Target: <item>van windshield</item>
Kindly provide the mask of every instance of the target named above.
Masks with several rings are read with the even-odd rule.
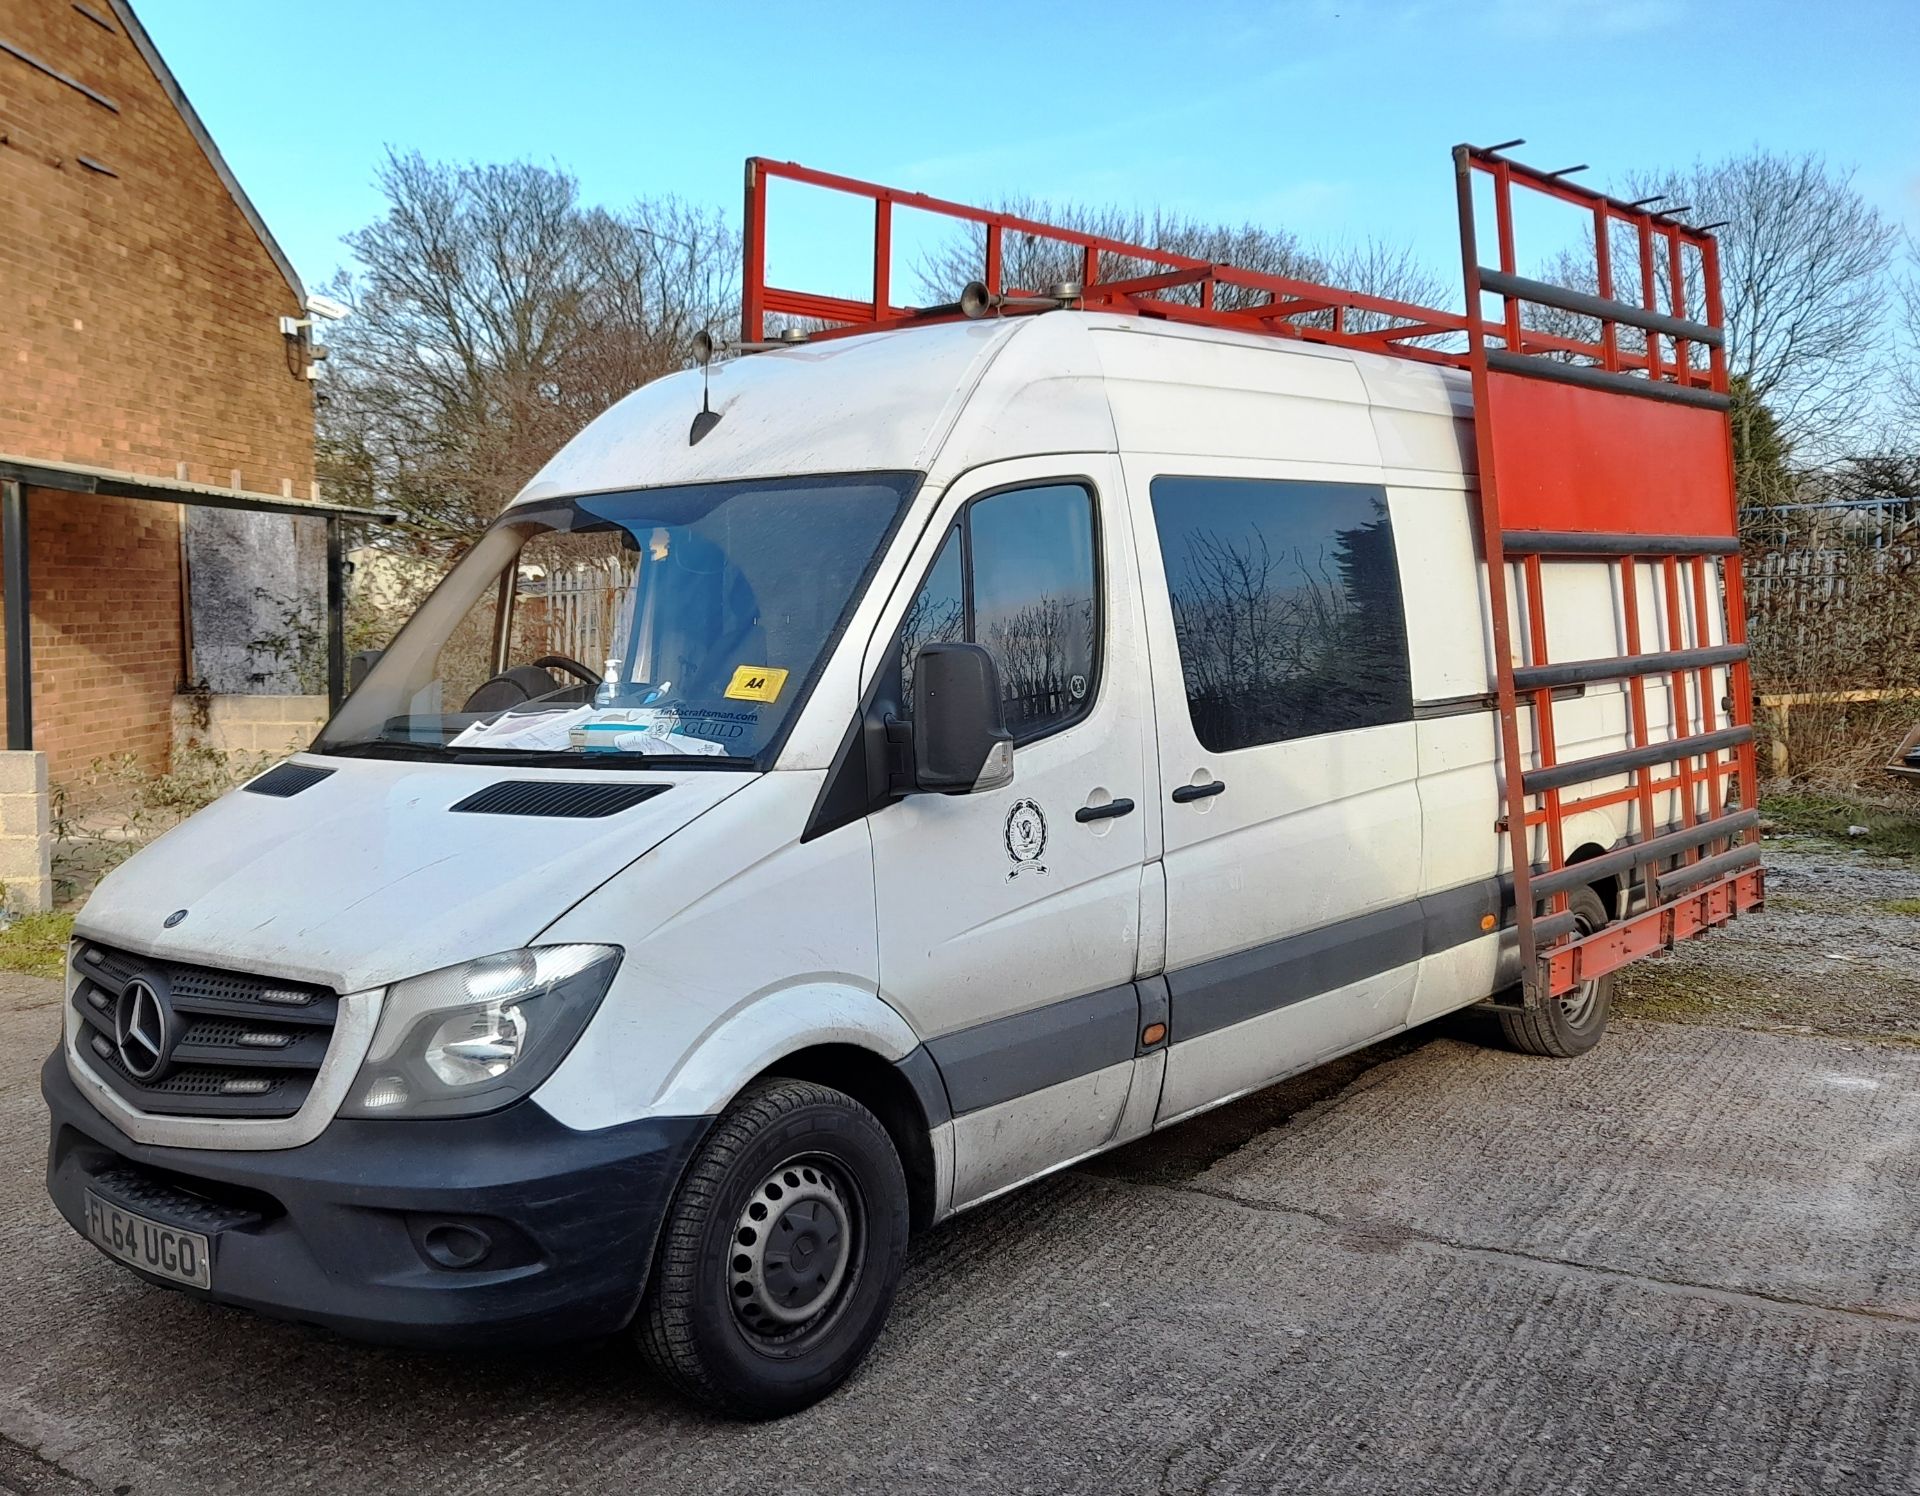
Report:
[[[879,474],[758,480],[639,490],[528,504],[505,513],[437,587],[321,733],[316,752],[508,762],[529,759],[628,767],[642,761],[721,767],[755,762],[778,746],[918,480],[915,474]]]

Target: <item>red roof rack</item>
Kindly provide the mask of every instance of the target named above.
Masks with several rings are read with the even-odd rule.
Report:
[[[784,314],[834,325],[810,334],[820,338],[956,319],[966,315],[957,304],[919,309],[895,302],[890,276],[893,212],[900,207],[983,229],[983,253],[976,277],[990,299],[1013,298],[996,309],[1011,315],[1061,304],[1051,287],[1008,287],[1002,281],[1002,240],[1013,232],[1067,245],[1078,252],[1080,275],[1071,303],[1085,309],[1137,314],[1286,336],[1466,367],[1465,355],[1414,345],[1409,340],[1465,332],[1464,316],[1351,290],[1219,264],[1143,246],[763,158],[746,162],[742,339],[750,344],[764,340],[768,314]],[[786,180],[872,202],[872,297],[856,300],[767,285],[765,273],[767,189],[772,180]],[[1261,304],[1231,309],[1217,304],[1221,286],[1266,295]],[[1148,274],[1103,281],[1102,268],[1115,263],[1156,267]]]
[[[1717,247],[1711,235],[1646,202],[1624,202],[1486,148],[1455,148],[1466,311],[1453,312],[1224,265],[762,158],[746,162],[742,340],[760,344],[770,313],[824,322],[815,339],[946,321],[991,310],[1010,316],[1065,305],[1271,334],[1461,368],[1472,374],[1478,459],[1480,536],[1488,567],[1506,811],[1498,829],[1510,839],[1525,1003],[1566,997],[1585,981],[1762,905],[1756,776]],[[768,285],[765,274],[767,187],[779,178],[872,203],[872,295],[857,300]],[[980,294],[928,309],[899,304],[890,281],[894,209],[908,208],[981,229]],[[1554,661],[1545,621],[1546,564],[1581,561],[1610,568],[1618,657]],[[1574,209],[1590,231],[1592,291],[1521,275],[1515,232],[1515,199],[1524,193]],[[1554,736],[1554,692],[1588,684],[1620,684],[1627,698],[1631,748],[1563,763]],[[1078,251],[1079,284],[1069,287],[1004,286],[1002,244],[1009,231],[1058,242]],[[1635,829],[1627,845],[1570,863],[1565,822],[1580,810],[1629,804]],[[1568,908],[1571,891],[1609,877],[1645,893],[1640,909],[1596,932],[1583,929]],[[1480,263],[1476,186],[1492,197],[1494,264]],[[1655,739],[1648,698],[1667,693],[1665,736]],[[1656,825],[1656,797],[1676,795],[1678,821]],[[1521,752],[1519,710],[1533,715],[1532,763]],[[1507,609],[1513,588],[1525,655],[1516,650]],[[1624,776],[1627,787],[1595,793],[1582,787]],[[1616,280],[1636,287],[1634,301],[1616,295]]]

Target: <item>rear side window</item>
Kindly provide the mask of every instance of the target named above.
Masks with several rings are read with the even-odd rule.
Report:
[[[1151,481],[1151,502],[1167,578],[1190,716],[1199,743],[1217,752],[1409,720],[1412,714],[1405,616],[1385,491],[1378,485],[1163,476]]]
[[[990,494],[967,505],[905,616],[902,631],[903,702],[911,709],[914,657],[930,642],[973,642],[984,646],[997,662],[1006,698],[1006,721],[1018,744],[1056,731],[1082,716],[1093,700],[1098,662],[1098,618],[1093,495],[1081,484],[1051,484]]]

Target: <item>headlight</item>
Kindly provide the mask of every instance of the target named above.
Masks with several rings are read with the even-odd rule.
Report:
[[[372,1046],[339,1114],[350,1117],[424,1117],[462,1115],[493,1110],[525,1096],[547,1078],[576,1041],[610,985],[623,953],[617,946],[557,945],[506,952],[396,983],[389,989]]]

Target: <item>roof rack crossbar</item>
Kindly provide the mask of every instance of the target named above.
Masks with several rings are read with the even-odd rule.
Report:
[[[1588,294],[1527,277],[1510,274],[1482,266],[1479,274],[1483,290],[1605,321],[1623,322],[1641,329],[1714,347],[1724,347],[1724,330],[1691,320],[1679,318],[1613,299]]]

